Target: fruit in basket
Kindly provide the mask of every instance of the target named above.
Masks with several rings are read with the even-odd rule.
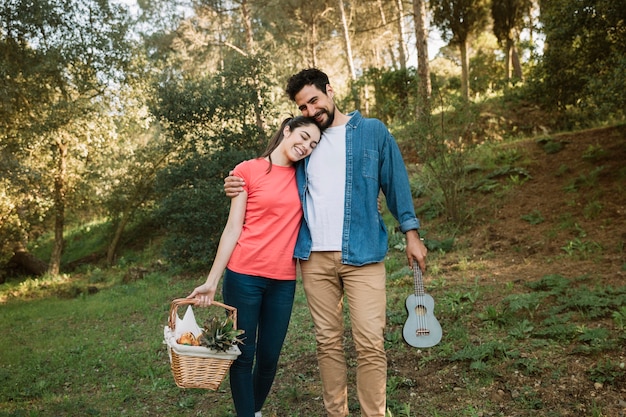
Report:
[[[187,332],[181,335],[181,336],[177,341],[177,343],[182,345],[199,346],[200,344],[199,340],[195,336],[192,332]]]
[[[243,330],[236,329],[233,321],[230,317],[222,321],[215,317],[206,322],[202,332],[198,338],[200,345],[219,351],[227,351],[233,346],[239,343],[242,343],[243,340],[239,338],[244,332]]]

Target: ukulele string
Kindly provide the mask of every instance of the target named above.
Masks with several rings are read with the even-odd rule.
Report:
[[[417,330],[419,335],[425,328],[425,317],[423,309],[424,303],[424,297],[423,290],[420,285],[421,279],[421,270],[418,264],[414,259],[413,266],[414,270],[415,292],[416,292],[417,308],[416,312],[418,320],[418,328]]]
[[[421,269],[420,269],[418,265],[418,274],[420,285],[420,303],[421,309],[420,311],[422,324],[421,329],[422,331],[426,329],[426,324],[425,305],[425,301],[424,290],[423,286]]]

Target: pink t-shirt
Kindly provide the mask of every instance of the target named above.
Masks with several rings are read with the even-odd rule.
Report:
[[[273,164],[271,172],[267,173],[269,162],[264,159],[255,159],[242,162],[234,168],[234,175],[243,178],[246,184],[245,189],[248,194],[246,212],[242,231],[228,264],[228,268],[238,273],[282,280],[292,280],[296,278],[296,261],[294,257],[294,249],[302,217],[302,209],[298,194],[294,167],[284,167]]]

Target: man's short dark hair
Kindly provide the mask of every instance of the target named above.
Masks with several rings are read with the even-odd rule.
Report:
[[[326,87],[329,83],[329,79],[327,75],[319,69],[313,68],[309,68],[303,70],[298,73],[291,76],[288,81],[286,91],[289,97],[293,101],[295,101],[295,95],[299,93],[306,85],[313,85],[325,94],[326,94]]]

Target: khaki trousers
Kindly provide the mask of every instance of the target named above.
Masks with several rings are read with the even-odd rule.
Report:
[[[386,386],[387,362],[384,346],[384,331],[386,316],[386,308],[385,267],[383,262],[358,267],[341,264],[341,252],[312,252],[308,261],[300,261],[304,288],[314,324],[317,344],[317,356],[323,387],[323,400],[329,417],[348,417],[347,372],[346,359],[343,346],[344,321],[343,316],[344,293],[348,303],[353,338],[357,355],[357,367],[356,372],[357,392],[362,417],[384,417],[386,405]]]

